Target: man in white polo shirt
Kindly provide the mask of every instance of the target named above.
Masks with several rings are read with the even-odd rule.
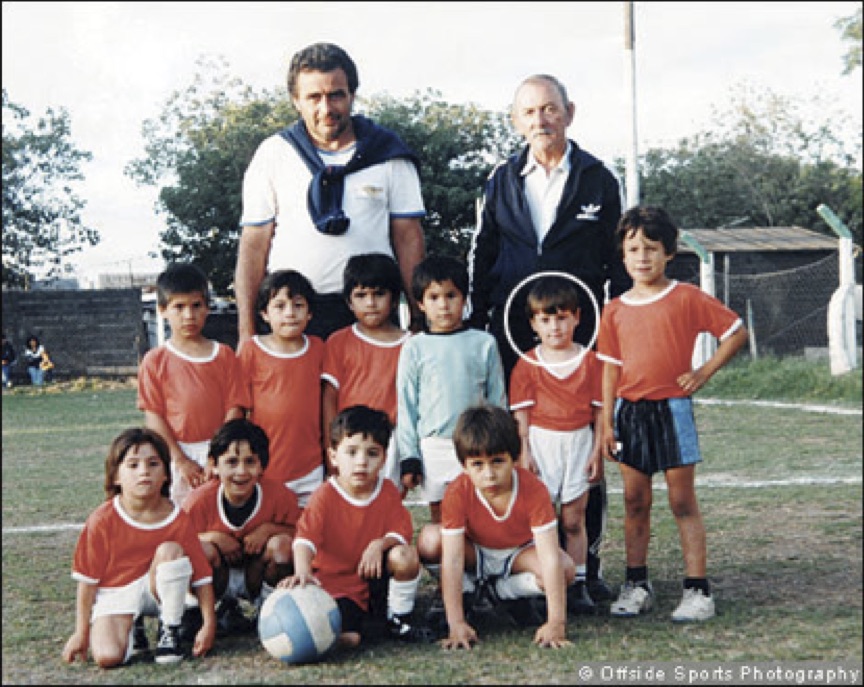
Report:
[[[267,271],[292,268],[306,275],[317,292],[307,333],[325,338],[335,330],[353,323],[354,317],[341,294],[344,265],[352,255],[377,252],[395,257],[409,294],[411,274],[425,252],[420,219],[425,216],[416,155],[393,133],[363,116],[351,114],[359,81],[355,63],[345,51],[330,43],[316,43],[301,50],[292,57],[287,83],[292,102],[302,118],[296,124],[263,140],[244,174],[242,228],[235,273],[235,292],[237,297],[239,346],[255,334],[255,303],[259,285]],[[412,314],[416,314],[416,305],[411,302]]]

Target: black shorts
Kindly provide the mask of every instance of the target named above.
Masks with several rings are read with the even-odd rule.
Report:
[[[649,476],[657,472],[698,463],[701,459],[691,397],[656,400],[630,401],[618,398],[615,407],[615,431],[617,440],[622,444],[616,460]]]

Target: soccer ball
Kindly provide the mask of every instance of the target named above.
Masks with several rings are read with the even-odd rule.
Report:
[[[263,603],[259,616],[258,629],[260,640],[269,654],[282,662],[292,664],[318,662],[333,646],[341,633],[341,615],[334,599],[318,585],[308,584],[288,589],[277,587]]]

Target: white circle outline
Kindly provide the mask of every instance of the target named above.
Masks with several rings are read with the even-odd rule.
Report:
[[[558,367],[572,364],[579,365],[584,356],[593,346],[598,336],[599,320],[600,315],[598,303],[592,291],[580,279],[569,273],[558,271],[545,271],[530,275],[517,284],[511,291],[506,302],[503,317],[504,333],[511,348],[520,358],[533,365],[545,368]],[[518,348],[513,341],[509,323],[509,314],[511,305],[516,293],[526,284],[531,281],[546,276],[557,276],[566,278],[575,283],[588,294],[594,310],[595,318],[594,331],[587,345],[582,346],[582,350],[574,357],[555,363],[548,363],[533,360]]]

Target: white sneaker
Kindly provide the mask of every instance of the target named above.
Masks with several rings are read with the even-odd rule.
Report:
[[[699,622],[707,620],[715,616],[715,604],[712,596],[704,594],[701,590],[693,588],[684,589],[682,600],[671,616],[672,621],[677,622]]]
[[[611,605],[610,610],[611,615],[617,617],[635,617],[641,613],[649,611],[653,606],[654,593],[651,584],[647,581],[638,585],[628,581],[621,587],[618,599]]]

